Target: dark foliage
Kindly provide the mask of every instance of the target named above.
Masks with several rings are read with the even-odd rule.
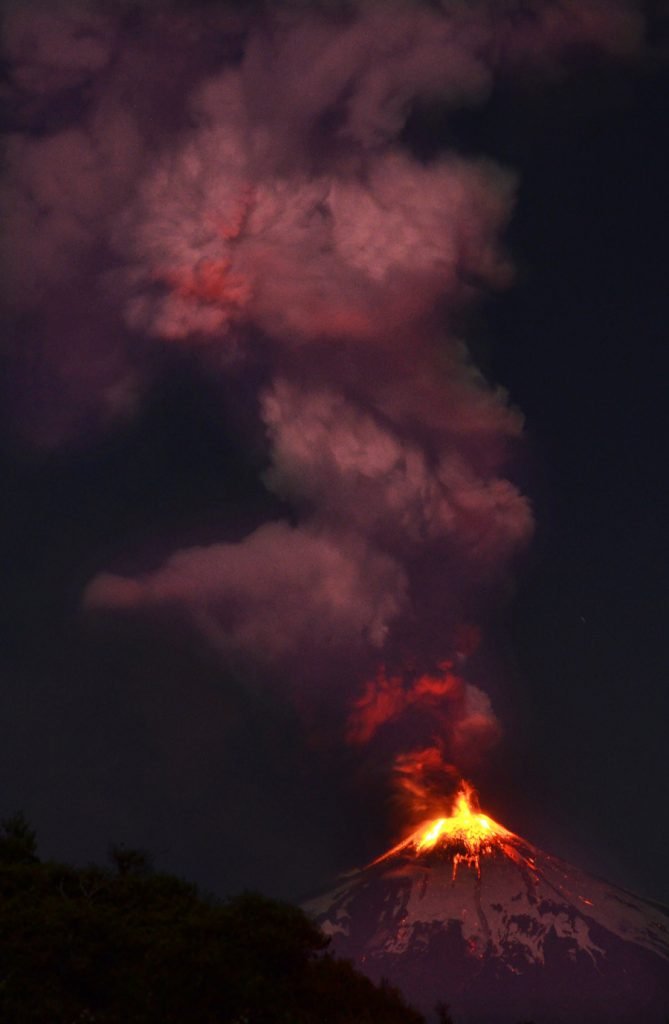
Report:
[[[435,1012],[437,1016],[438,1024],[454,1024],[453,1019],[450,1014],[448,1004],[439,1001],[435,1007]]]
[[[128,848],[123,845],[112,844],[109,849],[109,858],[119,875],[126,875],[130,874],[139,875],[145,875],[151,873],[152,869],[152,862],[149,854],[142,850],[138,850],[133,848]]]
[[[31,864],[37,862],[36,832],[31,828],[23,813],[19,812],[0,822],[0,864]]]
[[[23,818],[4,823],[0,844],[0,1020],[5,1024],[187,1024],[420,1024],[423,1018],[407,1007],[398,993],[387,985],[376,986],[346,963],[326,954],[327,940],[299,909],[249,892],[225,903],[203,898],[194,886],[172,876],[149,872],[149,861],[136,851],[113,850],[114,871],[92,866],[84,869],[37,861],[33,834]]]

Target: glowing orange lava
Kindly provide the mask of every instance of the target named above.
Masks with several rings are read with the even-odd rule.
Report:
[[[458,866],[463,863],[475,869],[480,877],[480,858],[482,854],[490,854],[497,848],[508,852],[507,843],[517,837],[478,809],[472,788],[464,781],[454,800],[450,816],[437,818],[424,823],[412,834],[373,863],[379,863],[400,852],[413,853],[418,856],[436,848],[447,848],[453,855],[453,878],[456,877]]]

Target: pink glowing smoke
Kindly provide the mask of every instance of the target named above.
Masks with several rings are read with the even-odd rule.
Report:
[[[475,370],[453,326],[454,314],[486,288],[507,286],[513,275],[501,238],[513,207],[514,175],[489,161],[448,153],[426,163],[415,158],[400,137],[414,103],[433,100],[453,109],[485,99],[498,75],[539,68],[553,72],[585,46],[624,55],[637,45],[641,26],[630,4],[599,1],[361,2],[336,5],[276,4],[246,17],[229,10],[171,8],[72,4],[9,8],[5,51],[26,112],[32,112],[86,82],[86,109],[68,114],[66,127],[40,133],[17,130],[9,141],[2,195],[11,258],[5,299],[18,319],[32,309],[34,358],[52,388],[32,438],[54,445],[94,422],[105,425],[130,416],[150,382],[151,348],[169,344],[234,362],[237,373],[261,340],[265,377],[258,399],[267,442],[266,486],[292,506],[296,521],[268,523],[238,542],[185,547],[148,572],[126,577],[101,571],[85,589],[86,608],[160,614],[167,606],[217,649],[280,665],[298,687],[362,694],[347,728],[350,742],[368,740],[407,714],[424,713],[428,742],[437,731],[455,761],[491,743],[500,731],[489,701],[463,661],[457,674],[433,674],[455,651],[458,626],[499,601],[505,579],[532,534],[531,506],[508,477],[509,441],[521,433],[522,419]],[[373,664],[401,664],[408,649],[419,653],[424,666],[369,682]],[[20,366],[25,352],[10,352]]]

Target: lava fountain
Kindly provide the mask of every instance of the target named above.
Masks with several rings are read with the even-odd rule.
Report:
[[[435,818],[424,823],[401,842],[375,860],[372,864],[378,864],[397,854],[414,852],[419,855],[431,850],[449,849],[453,856],[453,879],[455,880],[459,865],[464,864],[474,868],[479,878],[481,873],[481,855],[494,853],[496,849],[507,854],[513,849],[513,841],[519,838],[479,810],[475,790],[463,779],[453,802],[451,813],[447,816]]]

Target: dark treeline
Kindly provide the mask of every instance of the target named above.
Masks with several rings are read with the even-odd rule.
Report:
[[[81,868],[39,860],[35,832],[21,814],[0,822],[0,1023],[5,1024],[426,1024],[423,1017],[408,1006],[399,992],[388,984],[375,985],[350,964],[327,954],[328,940],[300,909],[250,892],[225,901],[202,895],[195,886],[174,876],[154,871],[145,852],[111,846],[109,867],[93,865]],[[446,1004],[436,1008],[439,1024],[454,1024]]]
[[[420,1024],[423,1020],[390,985],[376,986],[348,963],[327,955],[327,940],[299,909],[249,892],[225,902],[201,895],[193,884],[151,869],[150,860],[143,852],[117,847],[111,849],[110,866],[78,868],[39,860],[34,832],[20,814],[0,825],[0,1021],[4,1024]]]

